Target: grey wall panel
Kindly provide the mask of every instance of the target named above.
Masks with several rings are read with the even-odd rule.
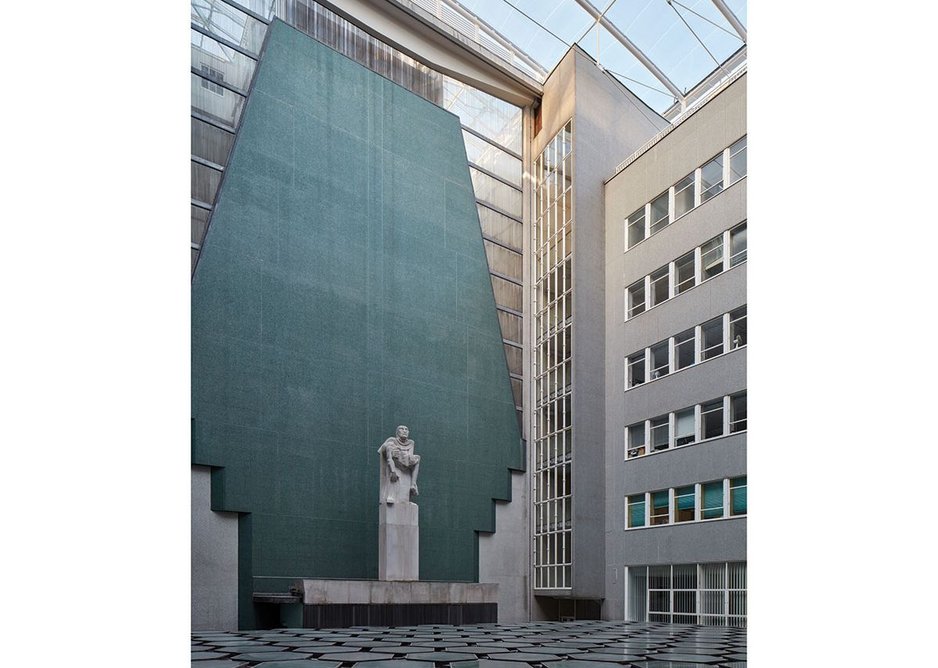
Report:
[[[746,560],[746,531],[747,519],[743,517],[688,524],[653,527],[635,530],[623,531],[619,561],[622,565],[646,565],[678,563],[699,563]]]
[[[617,477],[621,482],[615,490],[620,502],[618,515],[620,528],[624,526],[624,496],[704,482],[745,475],[747,459],[746,448],[746,434],[740,433],[695,444],[644,456],[621,463],[616,467],[621,474]]]
[[[530,545],[527,528],[527,505],[529,501],[525,472],[513,471],[511,475],[512,502],[499,502],[495,503],[496,526],[502,530],[492,533],[479,533],[479,583],[498,583],[498,623],[521,623],[529,620],[529,591],[528,584]]]
[[[236,631],[238,627],[238,521],[237,513],[211,511],[211,468],[193,465],[191,480],[191,630],[217,630]]]

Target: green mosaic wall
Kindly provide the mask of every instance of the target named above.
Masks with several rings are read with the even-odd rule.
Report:
[[[523,468],[519,433],[458,118],[349,60],[281,22],[273,22],[192,284],[192,463],[221,467],[213,472],[213,509],[250,513],[249,525],[242,521],[242,626],[248,626],[251,576],[377,578],[378,448],[400,422],[408,424],[422,459],[420,477],[420,577],[427,580],[475,580],[478,576],[477,530],[494,531],[494,499],[510,498],[509,468]]]

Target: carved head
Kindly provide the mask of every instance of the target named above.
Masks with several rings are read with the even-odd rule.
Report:
[[[409,434],[409,428],[405,425],[399,425],[396,430],[396,434],[399,440],[404,441],[408,440]]]

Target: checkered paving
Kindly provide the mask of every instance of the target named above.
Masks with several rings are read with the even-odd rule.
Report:
[[[357,627],[337,629],[284,629],[265,631],[219,632],[192,632],[191,647],[192,668],[606,668],[746,668],[746,629],[676,624],[593,621],[539,622],[513,625],[486,624],[461,626],[431,625],[400,627]]]

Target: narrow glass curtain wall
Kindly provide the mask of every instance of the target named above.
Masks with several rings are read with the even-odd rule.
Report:
[[[723,562],[721,563],[683,564],[628,567],[628,620],[633,621],[644,621],[670,623],[686,623],[717,626],[746,627],[746,562]]]
[[[522,145],[522,109],[440,73],[385,44],[334,13],[311,0],[191,0],[192,63],[192,267],[194,271],[214,200],[228,157],[269,21],[276,17],[379,74],[459,116],[473,184],[518,419],[522,427],[523,391],[522,339],[524,310],[523,293]]]
[[[534,363],[535,411],[534,437],[535,445],[534,507],[535,519],[535,589],[566,589],[572,587],[572,426],[571,403],[572,359],[572,285],[571,278],[573,129],[570,120],[535,160],[534,173],[536,178],[534,240],[535,270],[534,298],[535,338]]]

